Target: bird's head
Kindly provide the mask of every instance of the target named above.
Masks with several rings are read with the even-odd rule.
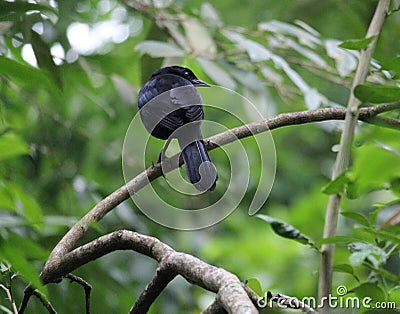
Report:
[[[195,86],[206,86],[206,87],[210,86],[210,85],[196,77],[196,75],[189,69],[184,67],[178,66],[168,66],[170,67],[165,67],[160,69],[154,73],[153,72],[153,77],[158,75],[169,74],[173,74],[181,77],[186,79],[187,80]]]

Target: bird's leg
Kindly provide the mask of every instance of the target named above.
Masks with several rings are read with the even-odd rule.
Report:
[[[158,160],[157,162],[160,163],[163,161],[166,161],[168,159],[165,154],[171,141],[171,138],[168,138],[164,146],[159,155]]]
[[[170,159],[165,155],[169,145],[172,139],[173,138],[168,138],[164,146],[159,155],[158,159],[158,163],[162,163],[167,161]],[[162,170],[162,175],[165,179],[166,178],[163,172]]]

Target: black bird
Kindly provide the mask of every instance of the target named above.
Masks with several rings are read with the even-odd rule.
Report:
[[[138,96],[138,105],[142,121],[149,133],[157,138],[168,140],[160,155],[160,160],[163,160],[165,150],[172,138],[177,138],[181,149],[188,177],[190,181],[199,191],[214,190],[218,177],[216,169],[211,160],[204,144],[201,132],[201,121],[204,117],[204,113],[202,103],[202,99],[195,86],[209,86],[208,84],[198,79],[190,69],[178,66],[171,66],[162,68],[153,73],[150,78],[141,89]]]

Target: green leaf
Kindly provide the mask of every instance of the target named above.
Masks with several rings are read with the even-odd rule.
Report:
[[[396,152],[386,146],[384,147],[375,144],[373,145],[363,145],[355,150],[355,160],[352,173],[353,181],[352,187],[349,185],[348,190],[353,190],[352,193],[359,196],[372,190],[383,189],[388,187],[392,179],[400,176],[400,155]]]
[[[343,216],[353,220],[364,226],[368,227],[372,226],[371,225],[369,221],[365,216],[361,214],[356,212],[342,211],[341,214]]]
[[[136,45],[135,50],[139,51],[142,55],[147,54],[154,58],[165,57],[183,57],[185,52],[178,47],[172,44],[164,42],[152,40],[146,40]]]
[[[337,272],[341,272],[351,274],[353,275],[354,274],[354,270],[352,266],[348,264],[338,264],[333,266],[333,270]]]
[[[338,177],[331,181],[326,185],[322,188],[322,192],[329,195],[343,193],[350,179],[349,171],[343,171]]]
[[[29,153],[29,148],[25,141],[20,137],[17,135],[13,133],[7,133],[1,136],[0,137],[0,161]]]
[[[39,205],[36,201],[33,196],[30,195],[24,190],[21,187],[11,183],[5,184],[5,189],[8,190],[9,194],[12,198],[13,202],[13,208],[15,211],[17,213],[28,221],[32,227],[39,229],[43,221],[43,214]]]
[[[28,85],[37,87],[38,89],[45,87],[56,98],[55,101],[61,101],[63,98],[57,85],[53,81],[49,79],[48,75],[43,71],[29,65],[21,63],[5,57],[0,55],[0,73],[6,76],[10,76],[18,81],[22,85]],[[29,78],[29,80],[26,79]]]
[[[314,247],[314,243],[306,236],[299,231],[298,229],[291,225],[285,222],[283,222],[274,218],[270,216],[260,214],[255,216],[269,223],[271,226],[274,232],[278,235],[285,238],[294,240],[302,244],[309,245],[313,247]]]
[[[23,237],[17,234],[10,232],[7,237],[7,241],[12,244],[16,245],[20,251],[24,253],[25,258],[30,259],[38,260],[41,261],[45,261],[49,254],[46,250],[39,245],[28,237]]]
[[[21,243],[26,239],[22,239],[12,243],[8,241],[2,241],[0,244],[0,257],[8,261],[12,266],[15,271],[16,271],[25,279],[26,283],[30,283],[36,288],[43,293],[47,294],[46,286],[44,286],[39,278],[39,273],[34,266],[34,264],[27,260],[26,252],[20,248],[25,244]]]
[[[390,289],[389,294],[389,301],[391,301],[400,300],[400,285],[395,286],[394,288]]]
[[[18,191],[17,197],[18,197],[22,205],[23,213],[23,215],[32,226],[36,228],[40,228],[40,226],[43,222],[43,215],[41,209],[39,205],[33,197],[24,192],[20,191]]]
[[[389,60],[385,60],[381,62],[382,69],[385,70],[394,72],[398,75],[400,75],[400,57],[397,57]]]
[[[380,275],[385,278],[397,284],[400,284],[400,277],[382,268],[376,268],[369,264],[367,264],[367,267]]]
[[[52,7],[34,3],[30,3],[22,1],[12,1],[14,2],[6,1],[0,1],[0,10],[1,14],[0,17],[0,21],[11,21],[13,22],[18,21],[18,17],[25,15],[28,11],[41,11],[41,13],[45,13],[47,16],[50,12],[52,15],[58,13]]]
[[[316,242],[314,246],[319,247],[324,244],[331,244],[344,243],[355,242],[360,241],[360,239],[352,237],[346,236],[334,236],[332,237],[324,238]]]
[[[359,99],[364,102],[377,104],[384,103],[394,102],[400,100],[400,87],[380,85],[364,84],[366,85],[359,85],[355,87],[354,91],[354,95]]]
[[[399,245],[400,245],[400,237],[388,232],[381,230],[376,230],[372,228],[367,228],[365,227],[361,229],[371,234],[380,239],[390,241]]]
[[[50,48],[46,42],[44,42],[40,35],[35,32],[36,31],[31,31],[31,42],[32,46],[38,65],[40,68],[48,71],[53,79],[60,89],[62,89],[62,83],[60,69],[55,63],[51,54]]]
[[[359,280],[359,279],[355,273],[353,268],[351,265],[347,264],[338,264],[333,266],[333,271],[335,272],[346,273],[353,276],[358,282]]]
[[[359,192],[358,186],[354,181],[350,181],[348,184],[346,191],[346,197],[351,200],[357,199],[360,195],[360,190]],[[363,192],[365,192],[364,190]]]
[[[390,188],[393,193],[394,194],[400,197],[400,177],[394,177],[390,182]]]
[[[263,294],[262,286],[260,282],[257,278],[251,278],[246,281],[246,285],[250,288],[256,293],[260,296],[264,295]]]
[[[379,267],[381,264],[386,262],[386,255],[385,251],[381,248],[370,243],[357,242],[353,242],[348,245],[348,250],[352,253],[349,258],[350,264],[355,267],[361,266],[364,261],[367,260],[371,262],[375,267]]]
[[[369,44],[373,41],[376,36],[373,36],[366,38],[349,40],[345,41],[338,46],[345,49],[354,50],[361,50],[367,48]]]
[[[0,208],[1,210],[5,210],[14,211],[15,209],[15,205],[14,200],[12,194],[7,188],[5,185],[0,182]],[[1,227],[1,223],[0,221],[0,225]],[[1,218],[4,219],[4,218],[5,217]]]
[[[373,283],[365,282],[367,283],[363,283],[357,287],[353,288],[350,292],[354,292],[358,297],[360,299],[366,298],[366,297],[370,298],[375,301],[384,301],[387,299],[384,291],[381,287],[374,283]]]

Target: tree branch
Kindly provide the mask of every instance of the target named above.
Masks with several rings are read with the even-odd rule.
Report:
[[[258,313],[258,312],[252,302],[249,298],[247,294],[244,290],[241,282],[236,282],[224,286],[218,291],[217,298],[218,303],[222,305],[224,309],[228,311],[228,313]],[[227,304],[233,305],[229,307],[224,306]]]
[[[166,287],[176,276],[177,274],[165,267],[165,263],[160,263],[159,267],[158,267],[155,275],[146,287],[135,303],[131,309],[129,313],[132,314],[137,314],[146,313],[159,295]]]
[[[346,112],[344,128],[340,142],[340,149],[337,155],[335,164],[332,175],[332,180],[336,179],[339,175],[349,167],[352,143],[356,125],[360,111],[361,101],[355,97],[353,91],[356,86],[365,82],[368,74],[372,57],[377,41],[385,20],[389,8],[390,0],[380,0],[378,4],[366,35],[367,38],[375,36],[369,46],[365,49],[361,51],[359,62],[353,82],[349,98]],[[333,260],[335,244],[324,244],[321,248],[321,255],[319,276],[318,289],[319,300],[327,299],[331,293],[332,285],[332,278]],[[341,194],[330,195],[326,212],[323,238],[328,238],[333,237],[336,233],[340,207],[341,201]],[[326,309],[329,305],[327,301],[323,304]]]
[[[56,310],[54,308],[44,295],[30,285],[29,285],[25,288],[24,292],[24,296],[19,309],[18,312],[19,314],[23,314],[25,311],[29,300],[32,295],[36,296],[47,310],[49,314],[57,314]]]
[[[132,250],[150,257],[156,260],[160,266],[157,273],[141,295],[135,306],[131,309],[131,313],[145,313],[139,309],[149,308],[159,294],[174,277],[177,273],[182,276],[189,282],[197,285],[209,291],[217,293],[221,304],[224,308],[235,313],[257,313],[256,309],[244,290],[241,286],[240,280],[233,274],[223,269],[208,264],[194,256],[176,251],[156,238],[131,231],[125,230],[121,230],[100,237],[93,241],[79,247],[66,255],[52,264],[51,269],[48,269],[49,278],[59,278],[85,264],[116,250]],[[228,297],[228,295],[234,295],[234,298]],[[43,280],[47,280],[46,276]]]
[[[211,304],[203,311],[202,310],[201,314],[225,314],[227,313],[222,307],[216,298],[215,301]]]
[[[92,286],[90,284],[80,277],[76,276],[72,274],[66,274],[64,277],[70,280],[70,282],[75,282],[82,286],[84,288],[85,296],[85,312],[86,314],[90,314],[90,298]]]
[[[102,244],[102,238],[97,239],[88,247],[82,246],[71,252],[81,238],[88,229],[91,222],[99,221],[114,208],[129,197],[130,193],[135,193],[149,183],[162,175],[162,166],[158,163],[139,174],[125,185],[121,187],[102,200],[68,231],[52,251],[41,273],[41,279],[45,284],[59,280],[66,274],[93,259],[98,257],[99,251],[103,255],[106,250],[112,251],[116,249],[132,249],[123,246],[124,242],[115,239],[115,244],[110,240]],[[338,107],[297,112],[280,114],[274,117],[255,122],[235,128],[205,139],[207,149],[211,150],[239,139],[286,126],[331,120],[343,120],[347,109]],[[357,119],[369,123],[375,122],[382,118],[378,114],[400,108],[400,102],[385,104],[361,109]],[[135,241],[136,251],[159,260],[154,252],[148,251],[147,244]],[[164,166],[164,171],[172,171],[177,164],[178,154],[172,157],[173,161]],[[400,122],[392,119],[389,127],[400,129]],[[91,250],[97,246],[101,246],[103,251],[96,250],[92,255]],[[75,259],[78,254],[80,259]]]
[[[44,267],[41,274],[41,278],[44,283],[52,282],[59,279],[54,272],[55,267],[59,260],[65,259],[66,254],[72,250],[88,229],[91,222],[99,221],[110,211],[125,200],[129,198],[130,192],[135,193],[146,185],[162,175],[161,163],[158,163],[139,174],[125,185],[121,187],[102,200],[68,231],[53,250]],[[345,116],[346,109],[338,107],[279,114],[274,117],[258,121],[229,130],[204,140],[208,150],[211,150],[239,139],[286,126],[331,120],[342,120]],[[371,120],[378,119],[378,114],[400,108],[400,102],[381,105],[360,109],[359,120],[371,123]],[[176,159],[180,156],[176,155],[170,158],[174,160],[163,167],[165,171],[170,171],[174,169],[171,165],[177,165]],[[398,123],[390,126],[400,129],[400,124]],[[70,271],[61,273],[67,274]]]
[[[12,312],[15,314],[19,313],[18,312],[16,304],[12,296],[10,288],[7,287],[2,284],[0,284],[0,288],[4,290],[7,296],[7,298],[11,305],[13,310]],[[10,312],[11,314],[11,311]]]

